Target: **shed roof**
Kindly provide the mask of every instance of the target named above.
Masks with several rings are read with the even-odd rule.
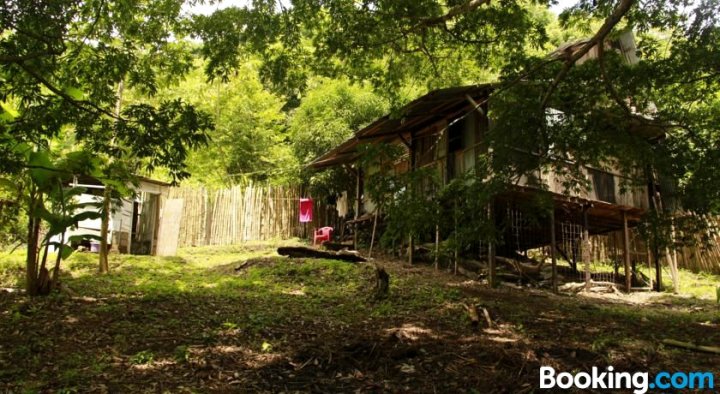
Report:
[[[357,146],[363,143],[373,141],[385,141],[394,139],[401,135],[427,126],[446,118],[463,115],[472,104],[468,99],[468,97],[478,100],[489,95],[494,85],[490,84],[482,84],[466,86],[445,88],[433,91],[409,103],[399,110],[397,114],[390,114],[383,116],[364,128],[356,132],[354,136],[319,157],[309,164],[309,167],[319,169],[338,164],[350,162],[357,158]]]

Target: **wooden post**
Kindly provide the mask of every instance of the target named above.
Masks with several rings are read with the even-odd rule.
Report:
[[[666,257],[670,270],[671,277],[673,284],[673,292],[678,295],[679,291],[679,275],[677,261],[677,250],[674,245],[676,236],[675,231],[675,226],[673,222],[671,225],[671,238],[670,240],[673,246],[671,251],[667,246],[665,249]]]
[[[435,248],[434,267],[436,271],[439,269],[439,246],[440,242],[439,237],[440,239],[439,218],[439,207],[437,211],[437,216],[435,228]]]
[[[237,242],[237,217],[236,219],[237,213],[237,192],[236,194],[237,188],[232,186],[231,191],[232,195],[231,206],[231,225],[232,229],[231,230],[232,234],[231,237],[232,239],[231,244]]]
[[[646,243],[646,261],[648,268],[648,272],[651,273],[653,268],[652,259],[651,260],[652,253],[650,247]],[[649,284],[651,289],[655,288],[654,284],[654,280],[652,274],[651,275],[650,273],[649,278],[650,283]]]
[[[634,259],[631,259],[631,271],[634,276],[634,273],[638,272],[637,265],[639,259],[641,254],[638,244],[637,235],[629,232],[630,246],[631,256],[634,256]]]
[[[454,230],[454,267],[453,274],[457,276],[458,270],[459,251],[458,232],[458,209],[457,200],[455,198],[453,208]]]
[[[409,237],[408,256],[408,262],[411,266],[413,264],[414,256],[414,239],[412,235]]]
[[[662,277],[659,257],[659,253],[657,229],[658,228],[653,228],[653,235],[651,238],[651,243],[652,245],[650,249],[652,253],[652,257],[656,273],[656,277],[654,289],[658,292],[662,290]],[[659,214],[660,208],[658,203],[659,197],[654,176],[654,172],[652,166],[648,165],[646,169],[648,181],[648,194],[650,207],[657,216]],[[652,226],[656,227],[656,225]]]
[[[659,254],[659,248],[654,245],[652,255],[654,260],[654,264],[656,273],[655,286],[655,291],[660,292],[662,291],[662,277],[660,261]]]
[[[153,227],[151,240],[150,245],[150,254],[154,256],[156,255],[156,249],[160,224],[161,216],[161,211],[163,207],[164,200],[162,194],[153,195],[156,201],[154,209],[154,214],[155,218],[153,222]]]
[[[629,293],[631,289],[632,280],[630,266],[630,244],[628,224],[627,217],[627,212],[623,210],[622,214],[623,220],[623,253],[624,261],[625,279],[625,283],[626,291]]]
[[[550,217],[551,244],[551,253],[550,251],[551,259],[552,271],[551,275],[552,287],[554,293],[558,293],[557,272],[556,247],[557,247],[556,242],[555,214],[555,209],[553,205],[552,211]]]
[[[414,172],[416,168],[416,159],[415,155],[417,144],[417,140],[411,132],[410,139],[409,153],[410,165],[410,171]],[[414,255],[414,239],[413,235],[410,235],[409,240],[408,258],[409,264],[413,265]],[[417,198],[417,190],[414,189],[416,185],[412,184],[410,186],[410,190],[412,198]]]
[[[492,240],[488,240],[488,254],[489,284],[491,287],[495,287],[497,283],[496,279],[496,275],[495,242]],[[488,206],[488,219],[490,224],[494,227],[494,205],[492,199]]]
[[[591,284],[590,259],[589,234],[589,225],[588,214],[587,212],[589,208],[588,206],[583,206],[583,228],[582,239],[581,254],[585,271],[585,290],[589,291]]]
[[[204,245],[211,245],[212,235],[213,218],[214,210],[214,194],[212,191],[208,191],[204,196],[205,200],[205,211],[204,209],[205,217],[205,241]]]
[[[379,214],[379,208],[376,208],[374,218],[372,231],[370,247],[369,248],[368,257],[369,259],[372,255],[372,254],[374,243],[376,232],[377,222]]]
[[[361,176],[360,169],[356,167],[356,182],[355,205],[355,215],[354,217],[355,221],[353,224],[354,231],[353,232],[353,247],[356,251],[358,248],[358,225],[357,221],[359,217],[359,213],[361,205]]]

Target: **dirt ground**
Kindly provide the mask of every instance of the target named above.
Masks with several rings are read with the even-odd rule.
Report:
[[[109,290],[113,284],[82,287],[89,277],[67,277],[67,283],[79,293],[29,300],[18,293],[0,292],[0,392],[296,392],[521,393],[538,391],[539,367],[547,364],[565,372],[613,365],[616,371],[714,371],[717,376],[720,356],[662,346],[663,338],[716,346],[720,343],[720,308],[713,302],[662,295],[603,296],[555,295],[546,291],[501,287],[496,289],[425,266],[412,266],[396,261],[375,261],[386,268],[391,278],[390,296],[384,301],[370,298],[374,271],[371,264],[353,264],[316,260],[265,258],[236,270],[237,262],[205,268],[209,283],[189,289],[176,284],[183,279],[182,273],[155,278],[179,286],[173,291],[146,291],[136,280],[137,291],[118,293]],[[475,305],[490,312],[492,328],[482,316],[479,326],[472,326],[464,305]],[[228,286],[216,291],[198,290],[211,285]],[[90,297],[76,289],[94,289]]]

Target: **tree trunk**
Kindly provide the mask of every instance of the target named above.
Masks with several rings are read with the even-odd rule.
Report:
[[[434,264],[434,268],[436,271],[439,270],[439,256],[440,232],[438,220],[440,219],[436,219],[435,232],[435,249]],[[439,218],[439,209],[437,217]]]
[[[108,256],[108,244],[107,240],[110,215],[111,188],[106,185],[103,195],[103,205],[102,209],[100,238],[99,263],[99,273],[109,273]]]
[[[65,232],[63,231],[61,235],[60,241],[60,245],[53,270],[51,284],[52,282],[53,287],[57,287],[59,283],[59,277],[60,265],[62,258],[62,252],[63,246],[65,242]]]
[[[107,241],[110,213],[112,189],[109,185],[105,185],[103,196],[103,207],[101,221],[101,226],[99,260],[99,273],[109,273],[108,254],[108,246]],[[117,98],[116,102],[115,115],[119,118],[121,112],[122,100],[124,89],[124,79],[121,79],[117,87]],[[110,146],[114,148],[115,142],[115,137],[114,135],[110,142]],[[112,157],[107,165],[112,163]]]
[[[50,292],[50,278],[49,273],[46,266],[49,249],[49,244],[45,243],[44,250],[42,260],[40,266],[38,278],[36,283],[37,293],[39,295],[48,295]]]
[[[42,199],[36,195],[35,190],[30,190],[30,207],[28,215],[28,234],[27,253],[25,257],[25,289],[28,295],[32,296],[37,295],[38,259],[38,241],[40,237],[40,219],[33,217],[33,213],[40,204],[42,204]]]
[[[38,255],[38,245],[40,225],[40,220],[30,215],[28,223],[28,238],[26,258],[26,290],[27,294],[32,296],[37,295]],[[34,197],[31,197],[31,212],[34,210],[38,203]]]

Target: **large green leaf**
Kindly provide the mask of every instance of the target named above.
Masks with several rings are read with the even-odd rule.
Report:
[[[72,210],[85,209],[91,209],[93,208],[97,210],[101,209],[103,205],[103,201],[92,201],[88,202],[80,203],[72,205]],[[71,210],[70,207],[69,210]]]
[[[47,245],[51,246],[55,246],[55,247],[60,249],[60,251],[62,259],[67,259],[74,251],[74,249],[70,246],[66,244],[62,244],[58,242],[51,242]]]
[[[76,224],[82,221],[87,220],[92,220],[101,218],[101,213],[96,211],[84,211],[82,212],[77,214],[71,217],[74,224]]]
[[[58,216],[52,213],[43,205],[38,205],[30,212],[31,216],[39,218],[49,223],[53,223],[60,220]]]
[[[83,91],[75,87],[66,87],[63,92],[73,99],[79,101],[84,99],[85,95]]]
[[[3,111],[0,115],[0,120],[11,121],[15,119],[20,115],[18,111],[5,101],[0,101],[0,107]]]
[[[87,190],[86,188],[82,187],[72,187],[68,188],[64,188],[63,190],[63,194],[66,200],[69,200],[86,192]]]
[[[40,187],[45,188],[49,186],[54,176],[58,175],[58,169],[55,168],[52,163],[49,156],[49,152],[42,150],[31,152],[29,159],[30,171],[30,175],[34,183]]]
[[[96,240],[100,241],[102,238],[101,236],[93,234],[77,234],[68,238],[68,242],[80,242],[84,240]]]
[[[27,143],[22,142],[24,143],[19,143],[13,146],[11,150],[15,153],[24,157],[29,161],[29,159],[30,155],[33,151],[32,147]]]

